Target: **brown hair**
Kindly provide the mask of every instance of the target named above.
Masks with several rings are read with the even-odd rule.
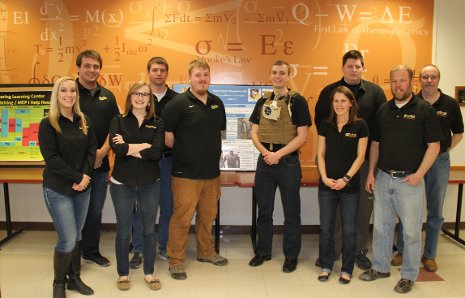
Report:
[[[344,86],[339,86],[332,91],[331,96],[331,108],[329,116],[327,120],[328,122],[335,123],[337,117],[335,111],[334,113],[334,108],[332,105],[333,99],[334,101],[334,96],[336,93],[340,93],[347,97],[352,105],[349,110],[349,121],[347,122],[351,122],[356,120],[360,120],[361,119],[357,116],[358,110],[358,105],[357,103],[354,95],[350,89]]]
[[[289,63],[285,61],[281,60],[276,60],[272,65],[271,67],[276,66],[274,65],[279,66],[286,65],[284,66],[288,66],[287,67],[288,72],[287,70],[288,75],[290,75],[290,70],[291,68]]]
[[[82,60],[84,57],[88,58],[92,58],[98,61],[100,65],[100,67],[101,69],[103,65],[103,61],[101,56],[97,51],[88,49],[78,54],[77,58],[76,59],[76,66],[81,67],[82,61]]]
[[[149,91],[148,92],[150,95],[148,104],[146,107],[146,112],[147,112],[144,118],[149,119],[153,117],[155,113],[154,104],[154,96],[151,91],[150,86],[148,83],[144,82],[137,82],[130,86],[130,87],[127,95],[123,117],[125,117],[131,112],[133,108],[131,98],[133,93],[135,92],[142,87],[146,86],[147,87]]]
[[[157,64],[164,65],[166,68],[167,73],[169,69],[169,67],[168,63],[166,59],[162,57],[160,57],[156,56],[158,57],[153,57],[148,61],[147,66],[147,71],[150,71],[150,69],[153,64]]]

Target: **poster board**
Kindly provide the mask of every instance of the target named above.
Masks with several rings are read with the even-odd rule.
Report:
[[[227,123],[225,132],[222,141],[222,154],[220,160],[220,169],[224,171],[230,170],[237,171],[254,171],[256,168],[257,160],[259,153],[253,144],[251,138],[251,123],[248,121],[258,99],[262,97],[267,92],[272,92],[272,86],[238,85],[210,85],[209,91],[219,97],[223,102],[225,107]],[[173,90],[180,93],[185,91],[190,86],[186,84],[173,84]]]
[[[51,93],[52,85],[0,85],[0,161],[41,161],[43,158],[40,152],[38,137],[39,124],[41,120],[48,112]]]

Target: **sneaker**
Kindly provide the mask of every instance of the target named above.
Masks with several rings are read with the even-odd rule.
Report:
[[[163,261],[168,261],[168,256],[166,251],[164,251],[160,250],[159,253],[159,259]]]
[[[393,258],[391,261],[391,265],[394,266],[401,266],[403,262],[403,257],[402,253],[397,253]]]
[[[371,268],[370,269],[362,273],[359,277],[360,280],[367,281],[373,281],[380,278],[386,278],[390,277],[390,272],[385,273],[379,272]]]
[[[213,264],[217,266],[223,266],[228,264],[228,259],[225,258],[217,254],[215,254],[210,257],[206,258],[203,258],[197,257],[197,260],[200,262],[205,262]]]
[[[175,265],[170,265],[169,268],[170,274],[173,279],[182,280],[186,279],[187,277],[183,264],[173,264]]]
[[[131,259],[129,264],[131,269],[135,269],[139,268],[142,264],[142,253],[137,252],[136,251]]]
[[[423,256],[421,259],[422,262],[425,270],[429,272],[436,272],[438,268],[437,264],[434,259],[430,259]]]
[[[414,282],[410,280],[403,278],[401,278],[394,288],[395,291],[399,293],[406,293],[410,292],[414,284]]]
[[[372,264],[368,257],[367,258],[366,253],[364,250],[360,250],[356,255],[355,260],[356,265],[361,269],[363,270],[367,270],[371,268]]]
[[[87,256],[82,255],[83,260],[88,263],[94,263],[98,265],[103,267],[107,267],[111,265],[110,261],[99,253],[95,254],[97,255]]]

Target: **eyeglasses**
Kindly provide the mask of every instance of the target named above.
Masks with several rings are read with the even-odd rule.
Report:
[[[138,97],[140,96],[144,97],[148,98],[146,97],[150,97],[150,93],[142,92],[132,92],[132,95],[134,95]]]
[[[431,80],[433,81],[439,78],[438,76],[430,75],[423,75],[419,77],[424,80],[432,79]]]

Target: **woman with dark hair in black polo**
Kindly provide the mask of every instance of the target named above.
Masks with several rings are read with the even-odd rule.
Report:
[[[358,172],[364,160],[368,139],[368,129],[365,121],[357,117],[358,107],[353,94],[346,86],[339,86],[332,92],[332,107],[329,118],[321,124],[318,133],[318,153],[317,160],[320,177],[318,196],[320,211],[320,234],[319,255],[321,270],[318,280],[327,281],[331,273],[334,262],[333,251],[333,234],[337,205],[341,204],[342,227],[343,231],[342,266],[339,282],[343,284],[349,283],[351,279],[355,261],[356,247],[356,218],[359,199],[360,178]]]

